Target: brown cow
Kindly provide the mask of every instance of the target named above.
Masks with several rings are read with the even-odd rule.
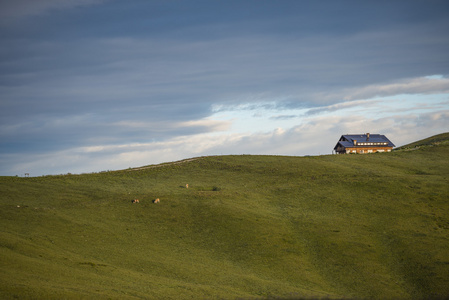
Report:
[[[161,199],[157,198],[152,202],[154,203],[158,203],[161,201],[159,200]]]
[[[139,200],[138,199],[134,199],[133,201],[132,199],[132,203],[139,203]]]

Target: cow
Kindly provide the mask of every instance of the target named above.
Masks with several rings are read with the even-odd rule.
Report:
[[[132,203],[139,203],[139,200],[138,199],[134,199],[133,201],[132,199]]]
[[[185,187],[188,188],[189,188],[189,185],[187,183]]]
[[[161,199],[157,198],[152,202],[154,203],[158,203],[161,201],[159,200]]]

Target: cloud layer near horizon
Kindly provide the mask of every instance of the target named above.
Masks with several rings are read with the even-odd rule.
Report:
[[[130,4],[119,1],[20,1],[0,4],[0,10],[5,17],[0,23],[0,175],[74,173],[133,167],[202,155],[225,154],[271,154],[294,155],[330,153],[339,135],[350,132],[373,132],[386,134],[398,145],[449,130],[449,58],[449,9],[445,1],[434,1],[429,4],[417,1],[362,3],[358,1],[326,1],[318,3],[314,1],[231,1],[221,2],[199,1],[134,1]]]

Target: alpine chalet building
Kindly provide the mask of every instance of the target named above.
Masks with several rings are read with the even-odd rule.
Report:
[[[334,148],[335,153],[340,154],[360,153],[360,154],[380,152],[390,152],[395,146],[385,135],[375,134],[365,133],[367,134],[354,134],[342,135],[338,142]]]

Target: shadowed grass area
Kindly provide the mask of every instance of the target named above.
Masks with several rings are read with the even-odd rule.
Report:
[[[205,157],[180,163],[94,174],[36,177],[32,178],[0,177],[0,297],[11,299],[58,299],[65,298],[126,299],[149,298],[162,299],[357,298],[440,298],[449,296],[449,151],[447,133],[429,148],[427,140],[412,146],[418,150],[366,155],[341,155],[310,157],[252,156],[227,156]],[[130,203],[134,199],[139,199],[140,203]],[[158,197],[161,203],[152,203]]]

